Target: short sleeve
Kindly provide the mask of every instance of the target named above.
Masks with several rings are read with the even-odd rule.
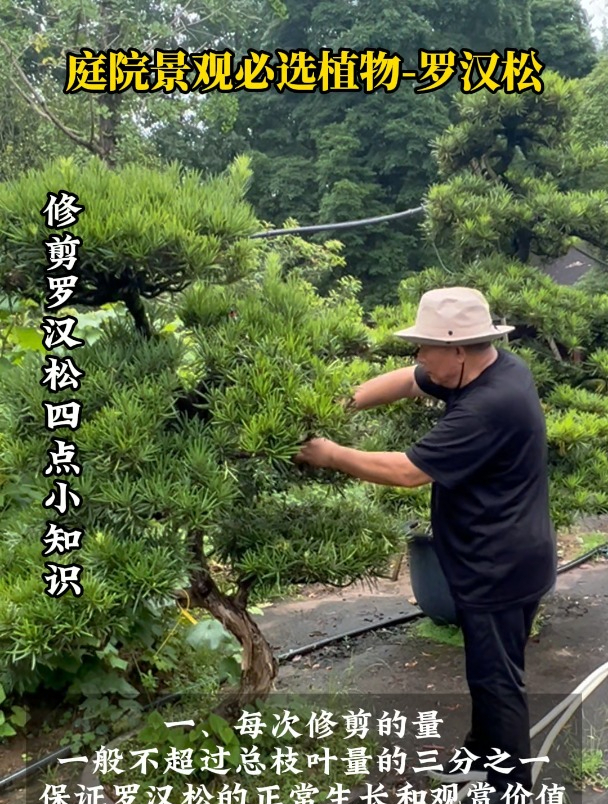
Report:
[[[432,382],[429,378],[427,373],[421,365],[416,365],[414,373],[414,376],[416,383],[421,390],[427,395],[443,401],[446,401],[450,393],[450,389],[443,387]]]
[[[508,432],[477,409],[468,410],[456,408],[446,414],[429,432],[405,453],[413,464],[427,474],[439,485],[452,489],[462,484],[488,464],[494,460],[508,438]]]

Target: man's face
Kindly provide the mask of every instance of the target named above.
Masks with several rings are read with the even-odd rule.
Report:
[[[418,348],[416,360],[426,371],[431,381],[438,385],[449,388],[454,388],[458,386],[461,375],[462,365],[464,361],[464,349],[457,347],[449,346],[423,345]]]

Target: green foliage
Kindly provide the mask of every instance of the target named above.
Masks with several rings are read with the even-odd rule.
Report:
[[[554,256],[565,253],[577,236],[603,249],[608,242],[608,226],[605,179],[608,166],[608,146],[599,143],[590,151],[576,137],[583,97],[579,83],[546,72],[543,94],[465,95],[459,102],[460,122],[450,127],[436,142],[434,148],[443,182],[432,187],[427,196],[427,215],[424,225],[425,234],[440,248],[449,250],[450,261],[458,267],[480,256],[491,256],[498,253],[527,262],[532,254]]]
[[[38,306],[34,301],[6,296],[0,302],[0,371],[5,372],[21,362],[26,354],[30,352],[45,352],[42,343],[42,336],[37,326],[40,312]]]
[[[82,426],[69,437],[76,443],[83,474],[69,480],[84,502],[64,526],[84,528],[85,536],[78,558],[86,593],[79,598],[52,599],[42,594],[40,538],[46,529],[47,510],[30,502],[47,496],[50,481],[42,475],[48,443],[41,410],[46,391],[39,384],[39,358],[29,354],[0,385],[0,411],[3,442],[0,475],[2,548],[0,552],[0,646],[14,694],[46,687],[69,690],[72,697],[84,699],[78,722],[82,741],[100,737],[94,721],[109,732],[139,701],[122,693],[155,689],[154,677],[161,669],[150,653],[163,638],[169,623],[164,615],[176,589],[187,586],[192,571],[208,570],[211,556],[225,564],[225,590],[244,580],[284,585],[307,579],[342,584],[383,570],[401,537],[397,516],[383,516],[378,499],[344,477],[295,466],[292,460],[306,436],[324,435],[345,443],[357,443],[365,431],[338,402],[371,371],[365,360],[374,347],[357,298],[359,284],[346,280],[324,299],[304,280],[306,252],[297,242],[290,243],[294,261],[284,273],[273,250],[263,247],[246,280],[226,287],[196,281],[180,298],[179,305],[160,305],[156,336],[146,338],[137,334],[126,316],[109,316],[95,339],[78,351],[78,366],[86,373],[79,394],[84,413]],[[226,655],[220,672],[232,679],[235,656]],[[336,257],[315,247],[320,267]],[[68,389],[55,395],[57,403],[72,395]],[[70,563],[70,555],[52,558],[59,563]],[[130,657],[138,657],[136,675]]]
[[[278,257],[284,273],[295,273],[301,278],[317,288],[326,288],[331,277],[342,272],[346,269],[346,260],[343,254],[343,243],[339,240],[327,240],[321,245],[310,240],[294,235],[286,235],[275,238],[269,238],[262,241],[265,254],[271,253]],[[287,219],[284,224],[284,228],[297,228],[300,224],[294,219]]]
[[[268,494],[261,498],[246,521],[231,516],[224,524],[231,534],[222,546],[221,558],[231,554],[235,567],[242,576],[259,579],[261,583],[284,577],[295,583],[318,583],[345,585],[359,578],[372,578],[385,570],[401,538],[401,523],[399,518],[382,515],[382,527],[377,527],[378,507],[364,489],[354,488],[337,495],[332,489],[323,490],[312,488],[286,495]]]
[[[605,89],[608,78],[608,52],[598,62],[592,72],[581,81],[581,88],[583,95],[578,118],[575,123],[577,137],[584,146],[591,147],[600,144],[605,144],[606,138],[606,127],[608,119],[608,104]]]
[[[580,0],[531,0],[531,19],[534,30],[533,45],[539,52],[539,57],[548,68],[570,78],[580,78],[591,72],[597,62],[597,54],[588,19]]]
[[[157,696],[159,689],[172,693],[178,691],[186,705],[211,705],[222,681],[236,682],[240,674],[240,648],[216,621],[203,620],[194,627],[184,624],[181,615],[174,624],[166,612],[150,622],[143,649],[122,645],[120,651],[110,642],[96,654],[97,661],[88,660],[85,667],[74,671],[65,702],[64,719],[70,727],[61,740],[61,745],[69,745],[73,752],[97,747],[132,729],[134,723],[141,722],[144,716],[143,698],[150,705],[153,692]]]
[[[425,617],[422,621],[415,626],[414,633],[418,638],[427,640],[456,647],[464,647],[464,639],[460,628],[452,625],[440,625]]]
[[[110,2],[82,4],[77,0],[60,0],[50,9],[40,7],[34,12],[0,0],[0,48],[3,58],[0,68],[0,179],[14,178],[29,168],[41,168],[51,159],[72,154],[80,165],[91,155],[101,158],[110,166],[141,165],[159,168],[164,134],[167,127],[190,136],[196,147],[196,134],[208,117],[222,128],[230,117],[231,97],[220,97],[220,102],[203,103],[197,93],[187,96],[163,92],[137,93],[131,89],[113,94],[62,91],[66,80],[66,53],[79,53],[83,47],[96,51],[136,48],[149,56],[153,65],[155,49],[174,51],[190,48],[196,53],[215,46],[220,40],[228,47],[235,47],[235,36],[245,23],[284,17],[286,9],[282,0],[234,0],[228,5],[221,0],[193,0],[186,10],[173,8],[170,4],[152,4],[144,0],[129,0],[120,4]],[[173,135],[170,162],[180,158],[180,138]]]
[[[78,249],[79,282],[72,297],[72,304],[93,306],[122,301],[130,304],[133,294],[149,298],[183,289],[195,279],[223,282],[239,279],[253,268],[256,244],[243,236],[254,232],[258,225],[249,206],[241,201],[250,175],[247,159],[238,159],[226,175],[202,183],[197,173],[184,173],[175,165],[158,172],[132,165],[119,172],[109,172],[100,161],[92,161],[79,170],[72,160],[65,160],[39,172],[33,172],[18,180],[0,185],[0,247],[4,255],[0,265],[0,281],[6,289],[19,288],[20,292],[39,300],[47,290],[44,280],[48,257],[41,243],[50,236],[41,210],[45,207],[48,193],[64,190],[77,196],[79,205],[85,207],[73,229],[83,242]]]
[[[608,418],[608,396],[602,395],[588,391],[582,388],[574,388],[568,385],[558,385],[547,398],[548,404],[555,409],[563,410],[574,409],[578,411],[587,412]]]
[[[7,697],[4,687],[0,683],[0,744],[5,738],[13,736],[17,733],[16,729],[22,728],[26,725],[28,718],[28,713],[22,706],[11,706],[6,709],[4,705]]]
[[[593,746],[582,750],[578,747],[566,767],[567,777],[577,790],[583,790],[588,787],[592,787],[593,791],[608,790],[608,776],[606,772],[605,751],[603,744],[598,747]]]
[[[197,623],[186,633],[185,642],[199,652],[201,648],[212,653],[217,664],[221,681],[227,680],[231,684],[239,681],[241,670],[241,660],[242,650],[236,639],[216,620],[208,619]]]

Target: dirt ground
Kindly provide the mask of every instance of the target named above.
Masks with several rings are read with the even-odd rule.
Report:
[[[442,756],[460,746],[469,718],[462,648],[456,644],[444,644],[418,634],[419,621],[373,632],[354,640],[344,641],[306,656],[299,656],[281,666],[275,689],[281,695],[312,694],[328,710],[337,693],[347,693],[352,711],[397,711],[416,717],[415,712],[436,710],[444,720],[440,738],[414,747],[438,750]],[[527,670],[532,723],[536,723],[596,668],[608,661],[608,560],[599,558],[559,576],[556,592],[545,604],[541,633],[532,639],[527,652]],[[406,561],[396,582],[382,578],[370,586],[357,585],[332,593],[321,587],[305,587],[297,598],[273,603],[258,618],[259,624],[277,654],[359,627],[417,611],[412,595]],[[608,681],[585,702],[571,737],[577,745],[600,746],[608,759]],[[0,792],[0,804],[22,804],[41,800],[32,786]],[[10,751],[0,749],[0,778],[22,765],[20,746],[14,743]],[[588,786],[581,798],[569,790],[571,802],[608,804],[608,790]],[[562,564],[582,550],[579,534],[562,541]],[[558,745],[556,756],[565,763],[572,754],[571,747]],[[533,742],[533,749],[538,749],[546,732]],[[603,771],[608,776],[608,761]]]
[[[468,728],[469,709],[462,647],[418,636],[416,622],[370,633],[351,642],[339,643],[307,656],[297,657],[282,667],[277,684],[277,693],[322,694],[328,702],[338,690],[347,690],[354,707],[368,709],[373,701],[389,712],[395,701],[400,712],[438,711],[455,713],[445,723],[440,739],[432,745],[451,756]],[[532,724],[538,723],[560,700],[568,696],[592,671],[608,661],[608,560],[599,558],[560,575],[555,594],[545,602],[540,633],[531,639],[527,652],[527,676]],[[333,595],[311,587],[299,599],[266,608],[259,624],[277,652],[282,652],[359,626],[415,611],[406,567],[396,583],[383,579],[371,590],[358,586]],[[574,747],[581,745],[586,754],[593,746],[601,746],[605,760],[603,771],[608,777],[608,680],[590,696],[572,722],[567,744],[565,736],[549,759],[571,765]],[[582,796],[567,789],[572,800],[608,804],[608,790],[588,786]],[[546,735],[544,730],[533,743],[533,749],[538,749]]]

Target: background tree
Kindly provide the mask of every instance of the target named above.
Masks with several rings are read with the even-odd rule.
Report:
[[[531,20],[534,31],[533,44],[538,49],[541,59],[549,68],[568,78],[581,78],[591,72],[597,61],[597,48],[593,38],[588,18],[579,0],[531,0]]]
[[[286,92],[244,93],[239,95],[234,125],[228,134],[212,124],[201,135],[208,148],[200,149],[197,134],[187,164],[200,169],[208,164],[217,169],[239,152],[251,154],[254,177],[249,196],[261,218],[279,225],[289,216],[307,224],[325,223],[384,214],[418,206],[428,184],[436,177],[429,143],[442,130],[459,86],[454,78],[453,83],[435,92],[417,94],[406,80],[394,94],[349,92],[327,94]],[[470,48],[478,50],[526,45],[531,35],[528,1],[461,4],[447,12],[431,3],[395,5],[385,1],[287,2],[287,19],[273,21],[270,26],[256,24],[240,34],[239,45],[245,49],[253,42],[261,42],[266,50],[307,48],[317,55],[322,47],[351,49],[382,48],[404,57],[404,69],[418,69],[418,49]],[[396,282],[409,271],[417,271],[435,254],[431,245],[420,240],[417,219],[345,231],[341,235],[350,272],[362,281],[365,305],[395,299]],[[165,158],[171,153],[176,130],[170,123],[161,134]],[[314,239],[323,243],[323,234]]]
[[[5,176],[21,164],[40,165],[42,156],[64,155],[76,144],[81,158],[92,152],[112,164],[131,162],[159,165],[159,160],[174,161],[212,174],[224,169],[240,152],[251,154],[254,178],[249,195],[259,217],[279,225],[289,216],[310,224],[380,215],[418,206],[427,186],[437,178],[429,144],[442,130],[460,89],[456,79],[436,92],[416,94],[406,81],[395,94],[329,93],[247,93],[182,96],[177,93],[93,95],[84,92],[63,96],[65,51],[78,52],[82,46],[105,50],[110,44],[152,52],[153,47],[182,48],[192,52],[209,47],[232,48],[239,59],[254,42],[269,50],[307,48],[317,54],[322,47],[362,49],[376,46],[400,54],[411,69],[417,68],[419,48],[440,50],[468,48],[479,52],[510,47],[526,48],[532,44],[532,19],[536,13],[536,33],[558,42],[563,40],[564,14],[556,19],[545,17],[541,0],[537,12],[531,0],[479,2],[472,0],[439,10],[433,3],[395,7],[387,2],[292,2],[241,0],[229,8],[215,2],[194,3],[185,14],[163,4],[153,7],[139,0],[115,8],[112,0],[85,11],[71,0],[64,0],[50,13],[23,4],[16,8],[5,1],[0,17],[12,37],[0,39],[6,55],[7,85],[13,95],[8,105],[23,104],[41,119],[40,140],[45,147],[24,152],[13,123],[0,124],[0,143],[6,142]],[[396,299],[395,288],[400,278],[435,259],[434,245],[420,239],[416,218],[375,227],[349,230],[342,235],[350,271],[362,281],[365,305]],[[551,56],[553,65],[569,74],[559,55]],[[582,21],[577,30],[581,43],[586,33]],[[339,274],[328,277],[328,287]]]
[[[606,132],[606,124],[608,120],[608,101],[605,90],[605,83],[608,78],[608,53],[599,59],[593,71],[583,78],[580,83],[582,95],[575,119],[574,124],[577,139],[583,144],[589,146],[606,145],[608,141],[608,136]]]
[[[80,53],[82,48],[98,51],[136,49],[153,57],[156,48],[172,51],[184,46],[193,52],[215,47],[232,47],[231,32],[238,23],[285,12],[282,0],[238,0],[227,5],[215,0],[197,0],[186,7],[178,7],[162,2],[154,4],[141,0],[124,3],[108,0],[84,6],[74,0],[62,0],[51,8],[30,3],[16,5],[4,0],[0,4],[0,49],[3,53],[6,79],[2,93],[20,98],[29,110],[48,124],[55,137],[65,138],[64,148],[77,146],[80,156],[95,155],[111,166],[133,162],[157,163],[157,149],[150,135],[158,125],[171,119],[178,126],[187,118],[197,127],[215,100],[199,96],[181,98],[161,92],[149,93],[119,92],[115,93],[63,92],[66,81],[66,53]],[[44,153],[29,167],[43,166]],[[221,115],[222,100],[214,119]]]
[[[464,96],[461,102],[461,120],[437,140],[436,151],[440,175],[445,180],[433,186],[428,194],[428,215],[424,229],[438,244],[450,248],[450,258],[467,262],[479,256],[501,253],[525,263],[534,255],[555,256],[565,253],[577,237],[601,248],[608,242],[605,179],[608,162],[608,148],[604,145],[586,148],[577,137],[575,128],[582,99],[579,83],[547,73],[543,95]]]

